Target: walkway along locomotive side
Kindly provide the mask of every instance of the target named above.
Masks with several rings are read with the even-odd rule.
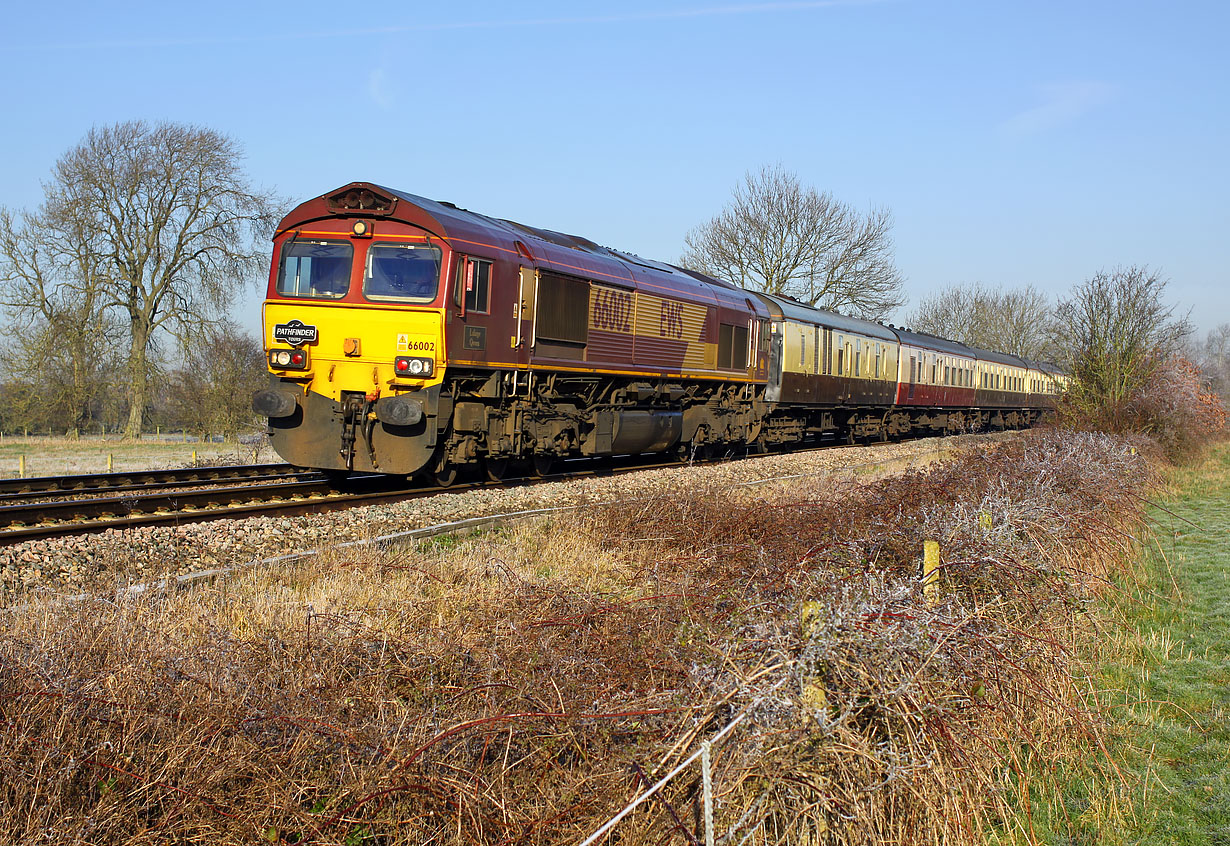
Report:
[[[1057,373],[1030,363],[811,308],[784,298],[757,294],[711,277],[597,245],[586,239],[500,220],[369,183],[354,183],[301,204],[283,219],[276,233],[264,315],[264,338],[271,383],[254,397],[254,410],[268,417],[274,449],[290,464],[339,472],[426,473],[447,484],[461,467],[481,464],[493,479],[502,476],[511,460],[529,460],[542,473],[559,457],[674,451],[687,456],[730,445],[786,445],[823,432],[853,438],[885,438],[920,431],[962,430],[973,425],[1024,426],[1036,419],[1058,390]],[[908,349],[914,370],[903,370]],[[927,362],[941,354],[952,364]]]

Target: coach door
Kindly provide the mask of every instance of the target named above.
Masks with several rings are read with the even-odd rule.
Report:
[[[531,352],[535,342],[534,333],[534,324],[536,308],[538,271],[534,268],[521,266],[519,273],[519,295],[515,307],[515,324],[517,333],[513,340],[519,366],[528,367]]]
[[[917,360],[915,356],[911,354],[910,359],[910,367],[909,384],[907,396],[908,399],[913,399],[915,394],[915,384],[917,377]]]

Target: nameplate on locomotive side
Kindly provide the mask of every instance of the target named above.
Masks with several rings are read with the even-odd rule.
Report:
[[[486,345],[485,340],[486,328],[477,326],[466,326],[463,337],[463,348],[469,350],[485,350]]]
[[[275,341],[281,341],[297,347],[307,343],[315,343],[319,337],[316,325],[307,325],[296,319],[284,324],[275,324],[273,331],[273,337]]]

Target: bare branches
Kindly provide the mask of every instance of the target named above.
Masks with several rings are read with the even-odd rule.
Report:
[[[219,433],[228,438],[236,436],[252,419],[250,400],[252,393],[264,385],[267,374],[263,348],[260,341],[228,321],[206,325],[182,339],[183,359],[188,365],[169,373],[165,381],[167,410],[184,427],[198,433],[202,440],[210,433]]]
[[[1193,344],[1192,357],[1201,369],[1204,378],[1211,389],[1215,393],[1225,402],[1230,402],[1230,323],[1224,323],[1209,332],[1203,342]]]
[[[139,437],[147,402],[150,353],[160,331],[178,332],[217,320],[235,293],[260,272],[266,257],[265,241],[276,223],[278,202],[272,194],[252,188],[238,165],[243,155],[235,141],[211,129],[182,124],[133,121],[95,129],[57,162],[38,216],[25,216],[25,226],[15,226],[10,216],[0,220],[5,280],[9,281],[7,302],[19,311],[46,310],[48,302],[74,302],[97,314],[116,312],[126,324],[130,437]]]
[[[907,321],[912,328],[980,348],[994,350],[1033,359],[1047,359],[1055,357],[1052,347],[1052,308],[1048,297],[1032,286],[1015,289],[992,288],[976,283],[972,285],[953,285],[923,300]]]
[[[1075,402],[1114,408],[1121,405],[1148,380],[1164,358],[1174,351],[1191,329],[1186,319],[1174,317],[1174,307],[1164,304],[1163,297],[1167,281],[1158,273],[1142,265],[1101,271],[1074,290],[1070,298],[1060,303],[1057,310],[1056,337],[1070,355],[1069,372],[1075,381],[1068,393]]]
[[[54,420],[66,428],[83,429],[94,420],[96,404],[109,387],[106,371],[115,339],[115,324],[105,314],[103,292],[89,240],[80,237],[80,229],[69,220],[60,228],[49,222],[48,212],[14,214],[0,208],[0,302],[11,315],[9,342],[0,349],[0,365],[20,383],[39,386],[39,396],[16,411],[23,426],[39,426]]]
[[[793,297],[803,302],[873,318],[885,317],[904,302],[903,281],[893,262],[892,215],[886,208],[871,208],[865,216],[825,192],[802,186],[796,176],[777,167],[766,167],[756,174],[749,172],[735,190],[730,204],[709,222],[690,231],[684,239],[687,249],[680,262],[683,266],[734,282],[746,288]]]

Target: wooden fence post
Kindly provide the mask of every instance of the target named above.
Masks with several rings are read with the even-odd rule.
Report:
[[[704,740],[701,745],[702,786],[703,792],[703,809],[705,836],[705,846],[714,846],[712,781],[711,774],[711,740]]]
[[[938,580],[939,576],[938,569],[940,565],[940,548],[938,542],[928,539],[924,544],[924,553],[922,577],[922,584],[924,596],[929,604],[934,604],[938,599]]]

